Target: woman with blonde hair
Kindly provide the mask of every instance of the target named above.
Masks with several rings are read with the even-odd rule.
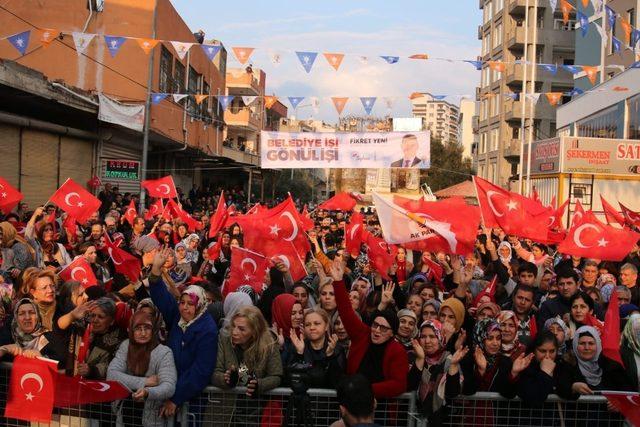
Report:
[[[27,297],[31,298],[38,307],[43,326],[48,331],[53,331],[53,321],[56,308],[56,275],[50,270],[42,270],[33,267],[28,269],[24,272],[23,279],[23,284],[20,291],[20,298]]]
[[[10,222],[5,221],[0,223],[0,248],[10,249],[13,253],[13,261],[9,267],[8,271],[15,280],[26,268],[35,266],[35,251],[27,242],[24,238],[20,236],[15,228]]]

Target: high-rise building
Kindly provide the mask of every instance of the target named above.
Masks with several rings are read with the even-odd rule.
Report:
[[[446,101],[439,99],[428,93],[423,93],[414,95],[411,100],[412,104],[412,113],[414,117],[420,117],[424,119],[425,129],[431,131],[431,137],[446,142],[450,141],[455,142],[459,142],[459,126],[458,124],[460,111],[458,107]]]
[[[556,134],[555,108],[542,98],[536,103],[528,100],[523,104],[524,97],[512,96],[524,91],[531,93],[556,92],[569,92],[573,87],[573,75],[565,70],[560,70],[554,74],[543,70],[534,64],[574,65],[575,43],[575,13],[570,14],[569,20],[565,23],[559,6],[554,12],[547,0],[479,0],[479,6],[483,13],[483,20],[478,29],[478,37],[481,41],[481,55],[478,59],[482,61],[480,85],[476,92],[479,103],[478,133],[479,138],[474,157],[478,175],[505,187],[516,181],[519,173],[520,154],[523,137],[531,136],[531,140],[547,138]]]
[[[459,124],[459,136],[458,141],[463,147],[463,157],[471,157],[472,153],[472,149],[477,138],[477,134],[474,130],[474,117],[477,117],[477,102],[474,100],[466,99],[462,99],[460,103]]]

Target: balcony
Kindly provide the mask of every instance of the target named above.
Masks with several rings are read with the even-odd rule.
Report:
[[[524,64],[507,64],[506,69],[504,75],[505,81],[507,85],[513,85],[520,84],[521,86],[524,76]]]
[[[232,109],[226,110],[224,114],[224,120],[227,125],[231,127],[238,127],[244,130],[257,132],[261,130],[262,126],[261,115],[248,108],[242,108],[236,111]]]
[[[506,35],[506,44],[507,48],[512,49],[524,49],[525,41],[525,30],[526,30],[524,26],[513,26],[510,30]],[[543,44],[543,41],[545,38],[542,30],[538,30],[537,39],[537,44]],[[533,36],[533,29],[530,29],[528,42],[531,43]]]
[[[509,0],[508,9],[510,15],[515,16],[524,16],[526,12],[526,6],[527,0]]]
[[[241,151],[237,149],[223,146],[222,151],[222,156],[233,160],[237,162],[251,165],[256,166],[260,166],[260,158],[258,154],[245,151]]]
[[[515,101],[508,99],[504,101],[505,116],[505,120],[510,121],[516,121],[520,122],[523,116],[523,109],[522,100]],[[548,104],[545,99],[540,99],[534,107],[533,111],[535,115],[534,119],[539,120],[556,120],[556,109]],[[531,100],[525,100],[525,118],[527,119],[531,118],[532,109],[531,109]]]
[[[226,84],[229,94],[229,95],[250,96],[256,95],[258,96],[262,95],[261,91],[262,91],[259,77],[261,74],[260,70],[253,70],[253,73],[248,73],[243,69],[230,69],[226,74]]]
[[[478,26],[477,34],[478,40],[482,40],[483,36],[483,26],[481,25]]]
[[[519,139],[511,139],[506,141],[503,147],[503,157],[508,160],[511,158],[519,158],[520,154],[520,150],[521,142]]]

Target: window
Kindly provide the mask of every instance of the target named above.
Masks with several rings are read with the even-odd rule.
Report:
[[[493,117],[499,114],[499,105],[501,101],[501,97],[497,97],[494,99],[494,103],[493,101],[491,111],[491,116]]]
[[[186,93],[185,88],[185,65],[178,61],[175,61],[174,68],[174,83],[173,87],[174,87],[173,93],[182,94]]]
[[[636,22],[635,24],[636,18],[636,13],[634,8],[627,10],[627,19],[630,24],[635,28],[636,26]]]
[[[482,154],[486,152],[487,148],[487,134],[486,132],[481,134],[480,145],[480,154]]]
[[[490,50],[489,45],[490,47],[491,33],[486,33],[488,34],[485,34],[482,40],[482,54],[484,55],[488,54]]]
[[[628,134],[627,139],[633,139],[640,140],[640,95],[637,95],[629,99],[628,103],[629,113],[628,115],[629,119],[628,130]]]
[[[208,96],[200,105],[200,115],[204,118],[210,119],[211,115],[209,109],[210,103],[210,99]],[[210,87],[208,83],[203,80],[203,87],[202,94],[205,95],[210,95]]]
[[[617,106],[614,106],[592,116],[577,123],[577,136],[600,138],[617,138],[618,116]]]
[[[496,175],[496,164],[495,162],[491,162],[489,166],[489,172],[487,178],[488,180],[492,182],[496,182],[495,173]]]
[[[483,12],[483,23],[485,24],[491,21],[491,19],[493,15],[492,2],[490,1],[484,5]]]
[[[499,141],[499,129],[496,128],[491,130],[491,142],[490,140],[491,151],[497,150]]]
[[[575,30],[576,25],[576,21],[574,20],[568,20],[566,24],[564,23],[563,19],[554,19],[554,30],[571,31]]]
[[[496,14],[502,10],[504,5],[504,0],[495,0],[494,14]]]
[[[171,93],[174,88],[172,74],[173,76],[173,57],[169,50],[162,45],[160,60],[159,77],[159,91],[163,93]]]
[[[497,48],[498,47],[502,44],[502,24],[497,24],[493,32],[493,48]]]
[[[188,94],[193,95],[199,93],[198,88],[200,79],[200,75],[197,73],[193,67],[189,67],[188,85],[187,92]],[[190,114],[197,115],[196,101],[190,96],[187,101],[187,107]]]

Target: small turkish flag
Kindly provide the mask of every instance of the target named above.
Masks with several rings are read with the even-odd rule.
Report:
[[[593,258],[608,261],[620,261],[629,254],[636,243],[640,238],[640,234],[634,232],[627,229],[621,229],[606,225],[599,221],[595,216],[592,211],[586,211],[581,220],[573,225],[566,238],[558,247],[558,252],[565,254],[578,256],[586,258]]]
[[[164,210],[164,207],[162,199],[158,199],[152,204],[151,204],[149,208],[145,214],[144,219],[147,221],[151,220],[157,216],[158,215],[162,214]]]
[[[571,223],[570,228],[574,228],[577,224],[581,222],[585,214],[585,211],[579,199],[576,199],[575,207],[573,213],[571,217]]]
[[[284,241],[271,249],[271,259],[274,263],[279,260],[283,262],[288,268],[293,280],[298,281],[304,278],[308,273],[298,251],[292,242]]]
[[[380,273],[382,277],[388,280],[390,279],[388,272],[392,265],[394,264],[397,253],[397,247],[394,245],[390,245],[380,238],[373,236],[370,232],[366,231],[364,233],[364,240],[367,246],[367,253],[369,260],[369,262],[374,269]]]
[[[14,359],[8,392],[8,396],[4,417],[29,421],[50,423],[53,408],[56,383],[57,376],[57,362],[42,358],[29,358],[19,355]]]
[[[166,209],[173,218],[180,218],[187,227],[190,232],[198,230],[202,228],[202,223],[196,220],[190,216],[187,212],[183,210],[181,206],[171,199],[167,203]]]
[[[95,189],[102,185],[101,181],[98,176],[94,176],[87,182],[87,186]]]
[[[74,217],[78,222],[83,223],[87,221],[89,217],[99,209],[102,202],[70,178],[51,196],[50,200],[70,215]]]
[[[353,210],[357,203],[357,197],[355,194],[347,192],[341,192],[329,199],[319,205],[318,209],[330,210],[349,211]]]
[[[219,237],[217,241],[206,250],[210,260],[213,261],[217,261],[220,256],[221,251],[222,247],[222,239]]]
[[[239,286],[246,285],[250,285],[258,294],[262,294],[265,276],[269,268],[269,259],[263,255],[240,247],[231,247],[231,256],[230,273],[224,288],[224,295],[235,291]]]
[[[59,277],[65,281],[75,281],[79,282],[86,288],[97,285],[97,279],[95,276],[91,267],[84,257],[78,256],[73,261],[73,262],[64,267],[59,273]]]
[[[217,207],[215,213],[211,216],[210,221],[210,227],[208,237],[211,238],[215,237],[219,231],[223,228],[227,219],[228,215],[224,194],[224,191],[222,191],[218,201]]]
[[[117,272],[126,276],[130,281],[135,282],[140,278],[141,268],[140,260],[126,251],[118,247],[116,243],[112,242],[107,233],[104,233],[105,239],[104,238],[105,246],[101,249],[104,253],[108,254],[112,261]]]
[[[606,201],[602,195],[600,195],[602,205],[606,220],[609,225],[614,224],[618,224],[624,227],[625,223],[625,219],[624,215],[618,212],[611,204]]]
[[[159,179],[153,180],[148,180],[142,181],[141,185],[146,189],[148,193],[151,197],[167,199],[168,198],[175,198],[178,196],[174,181],[171,175]]]
[[[4,178],[0,177],[0,209],[3,213],[8,214],[17,206],[24,196],[16,189],[7,182]]]
[[[307,231],[313,229],[315,225],[315,224],[312,218],[311,220],[310,214],[307,209],[307,205],[305,204],[303,208],[303,210],[300,214],[299,218],[304,231]]]
[[[360,253],[361,245],[362,244],[364,227],[363,222],[364,218],[361,214],[356,212],[351,216],[349,224],[345,228],[345,243],[347,252],[351,254],[353,257],[357,257]]]
[[[59,407],[73,407],[81,405],[104,402],[110,402],[123,399],[129,396],[131,392],[119,382],[115,381],[96,381],[84,379],[80,377],[70,377],[59,373],[55,386],[55,397],[54,406]]]
[[[134,200],[132,199],[130,203],[125,212],[124,217],[127,222],[133,227],[134,221],[137,216],[136,206]]]
[[[633,426],[640,426],[640,394],[633,392],[603,391],[600,393],[604,395],[611,404],[622,413]]]
[[[628,225],[636,227],[640,227],[640,213],[631,210],[622,204],[623,203],[618,202],[620,206],[625,219]]]
[[[620,351],[621,332],[620,329],[620,315],[618,299],[618,292],[612,292],[605,316],[603,332],[602,333],[602,354],[608,358],[615,361],[624,366],[621,356]]]

